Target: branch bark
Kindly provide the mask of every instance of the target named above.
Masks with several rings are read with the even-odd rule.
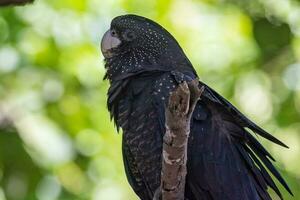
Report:
[[[161,185],[155,195],[154,199],[160,199],[160,195],[163,200],[184,200],[185,184],[185,179],[187,171],[186,167],[187,159],[187,153],[188,139],[190,131],[190,123],[193,112],[197,102],[199,99],[204,89],[203,85],[200,90],[198,86],[199,83],[197,79],[188,83],[184,82],[180,84],[178,88],[170,95],[168,104],[165,115],[166,119],[165,125],[166,127],[166,132],[163,139],[162,165],[161,180]]]
[[[35,0],[0,0],[0,7],[9,6],[15,6],[24,5],[28,3],[31,3]]]

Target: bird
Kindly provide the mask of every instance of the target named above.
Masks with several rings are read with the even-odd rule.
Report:
[[[166,130],[165,125],[165,111],[169,96],[181,83],[192,81],[199,78],[192,64],[175,38],[164,28],[156,22],[145,17],[132,14],[126,14],[113,18],[101,41],[101,49],[104,59],[106,71],[104,78],[108,80],[109,84],[107,95],[107,107],[118,131],[122,130],[122,153],[125,172],[128,182],[138,197],[142,200],[152,200],[158,187],[160,187],[163,137]],[[200,81],[199,86],[204,88],[201,98],[197,103],[192,115],[187,150],[187,170],[185,190],[185,199],[190,200],[272,200],[268,188],[273,189],[280,199],[284,198],[274,181],[275,179],[292,195],[290,188],[273,164],[274,158],[260,143],[254,135],[260,136],[278,145],[288,148],[285,144],[264,130],[249,119],[227,100],[206,84]]]

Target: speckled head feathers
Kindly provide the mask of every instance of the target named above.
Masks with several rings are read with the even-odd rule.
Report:
[[[138,32],[136,33],[141,33],[145,34],[145,32],[143,31],[160,32],[165,32],[162,34],[168,34],[165,36],[171,37],[173,38],[170,33],[166,30],[160,25],[152,20],[149,19],[141,16],[130,14],[126,15],[124,15],[118,16],[113,19],[111,23],[111,28],[115,28],[120,30],[133,29],[131,30]]]
[[[171,35],[170,33],[157,23],[149,19],[139,16],[130,14],[128,15],[124,15],[116,17],[112,20],[110,29],[114,31],[118,37],[122,42],[122,46],[124,51],[128,51],[128,49],[132,50],[132,48],[142,48],[140,49],[146,48],[153,53],[156,54],[162,53],[167,47],[169,42],[176,41]]]
[[[114,56],[105,59],[107,70],[107,77],[112,80],[115,76],[137,70],[146,66],[159,66],[165,69],[177,65],[175,64],[189,63],[189,62],[175,38],[165,29],[157,23],[147,18],[130,14],[116,17],[112,20],[110,30],[115,38],[116,37],[122,42],[118,47],[113,49]]]

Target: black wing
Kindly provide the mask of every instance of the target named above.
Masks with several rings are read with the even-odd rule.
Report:
[[[247,118],[230,103],[205,84],[201,83],[199,84],[205,86],[205,90],[202,96],[202,100],[198,104],[194,112],[188,156],[187,196],[191,199],[237,200],[240,199],[251,200],[256,199],[271,200],[267,190],[270,186],[278,195],[282,200],[282,195],[269,174],[270,171],[286,189],[290,193],[292,194],[287,184],[273,165],[270,160],[274,160],[270,154],[265,149],[245,128],[251,129],[252,131],[273,142],[286,147],[287,146],[259,127]]]
[[[220,200],[260,199],[267,200],[271,199],[266,189],[270,187],[282,198],[280,192],[269,174],[270,171],[291,194],[290,189],[272,164],[270,160],[274,160],[272,157],[264,148],[246,129],[247,128],[273,142],[286,147],[282,142],[260,128],[247,118],[226,100],[206,85],[200,82],[205,88],[201,101],[199,101],[194,111],[188,150],[188,169],[186,191],[186,195],[189,200],[205,200],[209,199]],[[114,118],[118,117],[117,125],[126,129],[129,118],[134,123],[131,128],[139,132],[131,135],[137,135],[141,140],[140,144],[150,143],[147,145],[141,145],[149,150],[142,151],[142,157],[134,151],[137,145],[131,145],[132,151],[128,151],[125,144],[123,151],[125,156],[124,161],[127,175],[130,183],[140,197],[146,199],[151,198],[159,184],[160,166],[160,156],[159,149],[161,149],[162,143],[161,138],[164,133],[164,107],[169,94],[174,86],[183,81],[189,81],[196,77],[186,76],[181,73],[172,71],[174,72],[161,72],[165,75],[160,75],[158,80],[153,74],[151,77],[156,80],[150,88],[154,89],[151,93],[144,89],[149,87],[148,82],[143,80],[139,83],[134,85],[133,93],[140,93],[131,100],[121,103],[112,103],[124,95],[119,88],[127,87],[128,81],[120,82],[118,87],[112,87],[109,92],[108,106]],[[139,112],[130,111],[133,102],[140,102],[138,106],[132,106],[137,109],[142,108]],[[145,132],[140,130],[142,123],[146,134],[142,137],[140,136]],[[150,173],[155,177],[154,180],[148,180]],[[134,158],[132,157],[140,158],[135,160],[136,164],[128,159]],[[150,115],[145,113],[149,106],[149,110]],[[151,161],[145,166],[145,160]],[[138,173],[133,172],[139,167]],[[155,162],[151,157],[156,157]],[[129,139],[126,141],[138,141]],[[149,191],[145,193],[141,190]],[[156,124],[158,119],[159,125]],[[144,83],[148,86],[144,87]],[[144,114],[146,118],[142,117]]]

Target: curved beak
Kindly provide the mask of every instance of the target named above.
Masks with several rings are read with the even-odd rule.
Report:
[[[111,30],[107,30],[109,31],[106,31],[101,41],[101,49],[102,53],[105,58],[109,58],[113,56],[113,52],[111,50],[114,48],[118,47],[121,43],[121,41],[116,37],[111,35]]]

